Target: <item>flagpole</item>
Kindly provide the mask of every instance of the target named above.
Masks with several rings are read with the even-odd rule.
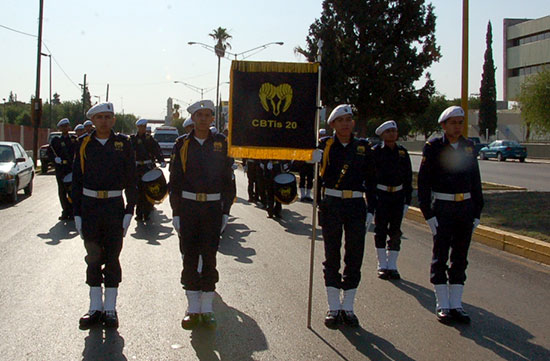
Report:
[[[316,236],[317,218],[318,190],[319,173],[318,170],[318,162],[314,162],[314,172],[315,176],[314,181],[314,200],[312,210],[312,231],[310,251],[310,267],[309,282],[308,301],[307,324],[307,328],[311,329],[312,300],[313,284],[314,263],[315,247]],[[316,139],[316,149],[319,142],[319,136],[318,138],[320,123],[321,99],[321,75],[322,65],[321,67],[322,50],[323,40],[318,40],[318,49],[317,62],[319,63],[318,74],[318,81],[316,105],[315,135]]]

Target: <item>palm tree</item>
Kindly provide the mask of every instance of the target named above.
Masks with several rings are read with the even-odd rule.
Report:
[[[225,53],[225,51],[227,48],[231,49],[231,45],[227,42],[227,40],[232,38],[232,36],[228,33],[226,28],[218,27],[217,29],[213,29],[212,33],[209,34],[213,39],[217,41],[217,43],[215,47],[216,51],[216,55],[219,57],[224,57]]]

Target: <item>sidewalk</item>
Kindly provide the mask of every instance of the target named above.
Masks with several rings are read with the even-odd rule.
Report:
[[[531,158],[527,157],[525,160],[525,163],[545,164],[550,164],[550,159],[544,158]],[[409,151],[410,156],[411,155],[415,155],[420,156],[422,155],[422,152],[414,151]],[[484,161],[490,161],[492,160],[490,159],[486,160]],[[519,160],[513,160],[514,161],[520,162],[519,161]],[[496,159],[495,159],[491,161],[497,161]],[[511,160],[507,160],[507,161],[511,161]]]

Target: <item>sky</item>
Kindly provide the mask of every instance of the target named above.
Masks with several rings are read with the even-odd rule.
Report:
[[[62,101],[80,99],[84,73],[94,102],[106,100],[106,88],[109,83],[109,101],[113,102],[117,112],[123,112],[150,119],[164,119],[169,96],[184,109],[191,103],[202,98],[198,88],[203,89],[204,98],[215,100],[217,73],[217,58],[213,52],[199,45],[188,45],[190,41],[215,45],[208,35],[214,28],[223,27],[232,35],[230,52],[241,54],[238,59],[248,56],[247,60],[301,62],[306,59],[293,53],[296,46],[304,47],[309,27],[322,12],[322,0],[280,0],[275,3],[252,0],[213,1],[161,0],[105,0],[85,1],[63,0],[44,0],[43,43],[42,53],[52,53],[52,89],[61,96]],[[36,78],[38,19],[39,0],[0,0],[0,96],[7,99],[11,90],[21,101],[28,101],[35,92]],[[503,18],[539,18],[550,14],[550,0],[472,0],[470,4],[469,53],[469,94],[479,93],[485,47],[485,38],[488,20],[493,24],[493,54],[496,66],[497,98],[502,99]],[[438,92],[450,98],[460,98],[461,73],[462,0],[432,0],[437,18],[436,38],[442,54],[440,61],[429,68]],[[44,101],[49,98],[49,57],[42,57],[40,95]],[[221,59],[220,92],[223,100],[228,100],[230,60]],[[246,52],[267,43],[281,41],[284,45],[271,45],[259,52]],[[173,81],[186,82],[190,87]],[[183,111],[182,116],[187,117],[187,112]]]

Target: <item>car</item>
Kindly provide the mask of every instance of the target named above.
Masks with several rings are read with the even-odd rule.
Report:
[[[499,161],[504,161],[509,158],[519,159],[520,162],[524,162],[527,155],[527,151],[526,147],[522,146],[518,142],[510,140],[496,140],[491,143],[487,146],[482,148],[479,153],[480,159],[485,160],[491,158],[495,158]]]
[[[41,171],[42,175],[47,173],[50,161],[48,156],[48,152],[49,144],[50,146],[52,140],[57,137],[60,137],[62,133],[60,132],[51,132],[49,135],[48,139],[48,143],[41,146],[39,152],[39,157],[41,164]],[[74,131],[70,131],[69,134],[71,135],[75,135]]]
[[[472,141],[474,144],[474,155],[477,157],[479,154],[479,152],[482,148],[487,146],[487,143],[481,143],[481,139],[478,137],[468,137],[468,140]]]
[[[161,149],[163,157],[168,158],[171,156],[172,150],[179,135],[177,128],[170,126],[160,126],[162,127],[157,127],[154,131],[153,137],[158,143]]]
[[[0,194],[7,197],[8,201],[12,203],[16,203],[18,198],[18,191],[23,189],[26,195],[31,195],[33,188],[33,181],[35,173],[33,161],[27,154],[21,145],[16,142],[8,142],[2,141],[0,144]]]

